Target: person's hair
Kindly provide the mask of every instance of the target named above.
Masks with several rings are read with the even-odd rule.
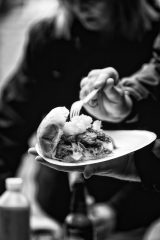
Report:
[[[127,38],[134,39],[142,38],[141,37],[147,30],[151,29],[153,22],[159,20],[159,13],[154,6],[157,0],[103,0],[107,1],[109,10],[110,10],[110,15],[112,27],[112,31]],[[70,26],[74,17],[72,12],[70,8],[74,0],[58,0],[59,4],[58,10],[56,14],[56,23],[57,35],[63,35],[66,37],[70,37]],[[87,2],[87,0],[78,0],[83,2],[83,1]],[[97,1],[99,0],[94,0]]]
[[[149,1],[145,0],[132,0],[134,1],[126,0],[122,0],[118,1],[114,0],[115,8],[116,9],[114,12],[115,16],[117,20],[115,27],[115,30],[120,32],[118,33],[126,37],[128,36],[129,38],[133,39],[137,38],[137,39],[142,37],[144,33],[152,28],[152,26],[153,22],[158,20],[159,18],[159,14],[154,7],[153,4],[149,3]]]

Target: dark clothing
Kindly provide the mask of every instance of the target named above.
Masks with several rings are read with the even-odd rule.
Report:
[[[159,23],[155,22],[152,30],[147,32],[141,40],[130,40],[115,35],[110,37],[101,37],[100,33],[86,31],[76,20],[72,27],[70,40],[56,36],[54,19],[46,19],[32,27],[24,52],[24,56],[20,67],[8,81],[1,94],[0,109],[0,176],[10,176],[14,175],[23,154],[28,148],[27,144],[28,140],[36,130],[43,117],[53,108],[59,106],[65,106],[69,109],[72,103],[79,98],[78,94],[80,89],[79,84],[81,79],[92,69],[99,69],[112,66],[119,72],[120,78],[127,77],[140,70],[143,64],[149,62],[152,57],[152,49],[155,39],[159,32]],[[62,222],[68,210],[68,206],[70,198],[67,176],[65,173],[55,171],[42,166],[37,178],[39,186],[38,199],[42,207],[51,215]],[[90,191],[98,201],[104,201],[111,198],[110,197],[126,183],[117,180],[96,176],[87,181]],[[142,115],[144,121],[142,125],[147,129],[155,131],[159,134],[160,128],[157,126],[159,122],[157,112],[153,110],[154,117],[147,119]],[[157,58],[155,63],[153,63],[153,78],[159,76],[160,68]],[[155,92],[152,102],[159,105],[158,98],[158,94]],[[157,84],[155,90],[155,86],[148,86],[153,94],[152,89],[159,92],[159,84]],[[156,49],[156,55],[160,54],[160,43]],[[111,124],[107,123],[103,125],[107,128],[111,127]],[[146,115],[148,104],[144,110]],[[117,127],[125,127],[123,125]]]
[[[94,33],[86,32],[79,23],[75,23],[72,29],[72,40],[56,39],[54,32],[54,22],[52,19],[41,22],[34,26],[30,32],[29,39],[26,46],[23,60],[19,68],[5,86],[1,95],[0,108],[0,151],[1,165],[7,165],[7,169],[14,173],[18,165],[21,155],[29,148],[26,144],[30,136],[36,129],[43,117],[54,107],[64,105],[69,108],[74,100],[78,99],[79,87],[80,80],[91,70],[103,68],[109,66],[113,66],[120,73],[120,78],[131,75],[140,69],[144,63],[149,62],[152,57],[152,46],[159,31],[159,24],[155,23],[154,29],[150,32],[146,33],[142,41],[132,41],[114,38],[108,39],[100,45],[98,44],[101,40],[98,33]],[[153,111],[156,118],[144,118],[150,103],[141,110],[145,110],[145,115],[141,114],[147,130],[149,124],[149,130],[153,129],[157,132],[159,128],[155,129],[155,121],[158,122],[158,116],[153,107]],[[158,104],[155,99],[159,98],[157,93],[153,98],[154,104]],[[159,74],[159,61],[154,66],[158,67],[157,71]],[[157,91],[160,89],[158,84],[153,90]],[[157,55],[159,50],[157,47]]]

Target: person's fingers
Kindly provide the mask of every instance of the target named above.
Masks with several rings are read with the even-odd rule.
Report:
[[[85,77],[82,79],[80,85],[82,89],[84,86],[91,91],[94,88],[100,88],[105,84],[105,80],[111,77],[115,80],[113,81],[116,82],[118,77],[118,75],[117,71],[110,67],[108,68],[102,69],[98,69],[90,71],[87,77]]]
[[[106,75],[106,79],[111,78],[115,79],[114,80],[114,84],[116,85],[117,84],[119,79],[119,75],[117,71],[113,68],[112,67],[108,67],[104,69],[103,70],[103,71]]]
[[[88,81],[88,77],[84,77],[84,79],[83,77],[80,83],[80,88],[82,88],[86,85]]]
[[[113,87],[117,82],[118,75],[114,71],[110,70],[107,69],[111,69],[110,68],[102,70],[100,74],[96,76],[93,77],[97,77],[96,78],[94,82],[92,80],[94,88],[101,88],[105,87],[105,84],[107,84],[107,88],[109,87]]]
[[[89,178],[93,175],[95,174],[102,173],[100,174],[104,173],[108,172],[108,173],[110,172],[110,168],[108,163],[102,163],[100,164],[95,164],[87,165],[85,168],[83,173],[84,177],[84,178],[88,179]]]
[[[42,157],[38,155],[39,156],[36,156],[35,160],[41,163],[45,162],[44,163],[46,162]]]
[[[98,163],[86,165],[86,166],[83,173],[85,178],[90,178],[93,174],[99,175],[114,176],[118,174],[118,172],[122,172],[126,165],[126,161],[128,160],[128,156],[130,155],[124,155],[126,156],[117,157],[119,158],[114,158],[110,160]]]
[[[79,99],[82,99],[88,95],[90,91],[88,87],[86,86],[84,86],[80,91],[79,97],[81,98]]]
[[[105,74],[106,78],[113,78],[115,80],[115,84],[117,84],[119,77],[119,75],[117,71],[112,67],[106,67],[108,68],[100,69],[91,70],[88,75],[89,78],[96,77],[97,75],[97,77],[101,74]]]
[[[106,85],[105,86],[103,90],[103,91],[107,93],[111,91],[112,90],[114,90],[113,86],[114,87],[115,86],[114,83],[114,79],[113,78],[109,78],[105,80]]]
[[[82,88],[87,85],[89,84],[89,86],[91,81],[92,83],[92,79],[95,79],[102,70],[98,69],[94,69],[96,70],[91,70],[86,77],[83,78],[80,83],[80,87]]]
[[[98,77],[97,76],[104,70],[100,69],[93,69],[95,70],[91,70],[88,75],[88,78]]]
[[[85,77],[84,82],[84,84],[80,92],[80,99],[82,99],[89,94],[89,91],[90,93],[93,89],[98,88],[100,89],[103,88],[104,85],[106,80],[106,76],[105,72],[102,72],[102,73],[98,75],[93,75],[95,74],[90,75],[87,79]],[[97,98],[96,96],[95,98]]]
[[[136,90],[135,92],[135,89],[131,88],[133,87],[125,87],[125,92],[126,90],[129,95],[134,97],[135,99],[140,100],[141,98],[141,93],[140,95],[139,91]]]
[[[93,76],[88,77],[90,76],[84,78],[82,81],[81,88],[79,96],[80,96],[80,99],[82,99],[88,95],[94,88],[94,84],[96,80],[96,77],[98,76],[91,75]]]
[[[93,164],[92,166],[89,165],[85,167],[83,174],[85,179],[89,179],[92,175],[94,175],[96,171],[96,166],[95,168]]]
[[[111,92],[111,87],[112,89],[114,85],[117,84],[119,78],[118,73],[114,68],[108,67],[109,68],[102,69],[98,69],[90,71],[87,77],[85,77],[82,79],[80,84],[81,88],[80,95],[80,99],[82,99],[89,94],[92,90],[97,88],[100,89],[104,88],[108,91],[110,90],[108,89],[109,87]],[[118,98],[118,91],[113,89],[111,93],[113,95],[110,97],[114,98],[115,96],[114,97],[115,93],[117,98]],[[106,83],[106,88],[105,86]],[[107,92],[106,93],[107,95]]]
[[[126,87],[125,85],[124,91],[125,89],[125,93],[126,91],[129,95],[134,96],[135,99],[139,100],[143,97],[141,96],[145,96],[143,95],[147,93],[148,92],[144,92],[144,94],[141,92],[142,88],[140,91],[140,87],[138,90],[138,88],[136,89],[131,86],[132,87]]]
[[[105,94],[108,100],[109,99],[111,101],[116,103],[117,101],[119,102],[122,98],[123,94],[124,96],[124,91],[120,88],[114,84],[114,80],[113,78],[109,78],[106,80],[106,84],[104,89],[103,90],[103,91]]]
[[[28,153],[35,156],[37,155],[37,152],[35,148],[33,147],[32,147],[28,149]]]
[[[115,158],[111,159],[107,161],[94,164],[87,165],[84,170],[83,172],[84,178],[88,179],[89,178],[93,175],[97,175],[104,176],[112,177],[118,179],[125,180],[129,180],[129,181],[133,179],[135,181],[139,181],[139,177],[137,177],[137,173],[135,169],[134,161],[135,157],[135,153],[131,153]]]
[[[100,89],[104,87],[107,79],[108,79],[108,74],[104,73],[106,72],[101,72],[103,73],[99,74],[99,77],[98,75],[93,83],[92,83],[94,88],[96,88]]]

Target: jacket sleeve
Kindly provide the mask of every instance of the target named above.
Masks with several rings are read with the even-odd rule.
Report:
[[[140,70],[131,76],[123,79],[119,83],[122,88],[129,93],[131,97],[137,101],[140,101],[146,99],[150,97],[155,100],[159,101],[160,75],[160,34],[159,34],[156,39],[154,43],[153,50],[153,56],[149,63],[144,64]]]
[[[138,120],[139,128],[142,128],[156,132],[158,139],[160,135],[160,126],[159,124],[160,120],[159,116],[160,102],[160,34],[156,40],[154,46],[153,53],[153,57],[149,63],[144,65],[143,68],[130,78],[122,80],[122,84],[125,89],[129,91],[132,97],[135,104],[134,110]],[[159,140],[156,140],[156,142],[136,152],[135,153],[135,162],[137,170],[141,178],[143,184],[145,188],[158,192],[160,191],[160,147]]]
[[[137,72],[130,76],[120,79],[118,86],[128,93],[128,94],[131,98],[133,102],[133,107],[131,112],[129,116],[122,120],[118,123],[114,124],[114,127],[118,128],[122,126],[123,126],[123,128],[125,123],[130,124],[134,123],[139,124],[139,120],[140,121],[143,122],[145,114],[141,113],[144,109],[144,105],[149,105],[151,110],[153,106],[159,104],[160,98],[160,93],[159,95],[160,89],[160,33],[156,38],[154,43],[153,46],[153,52],[152,57],[148,63],[144,63],[143,65]],[[92,107],[88,105],[85,106],[86,109],[92,116],[97,117],[101,120],[107,123],[107,125],[112,125],[112,123],[108,123],[106,117],[106,113],[101,106],[101,104],[97,104],[96,106]],[[141,121],[141,116],[143,120]]]
[[[38,73],[38,60],[39,62],[41,52],[37,50],[38,41],[36,42],[37,31],[32,27],[29,33],[29,37],[24,48],[23,58],[20,65],[16,71],[6,82],[3,87],[1,91],[0,98],[0,192],[2,192],[4,187],[4,179],[9,176],[13,176],[15,174],[23,153],[27,150],[28,146],[27,144],[29,138],[38,126],[39,121],[41,113],[40,112],[40,106],[38,106],[42,103],[37,101],[40,99],[40,82],[38,81],[40,73]]]

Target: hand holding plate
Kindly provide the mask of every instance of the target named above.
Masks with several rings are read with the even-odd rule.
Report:
[[[106,161],[93,164],[85,166],[84,171],[83,173],[85,178],[89,178],[93,175],[98,175],[111,177],[123,180],[136,181],[140,181],[140,179],[136,170],[135,164],[134,161],[134,153],[132,153],[116,158],[112,159],[112,161]]]

